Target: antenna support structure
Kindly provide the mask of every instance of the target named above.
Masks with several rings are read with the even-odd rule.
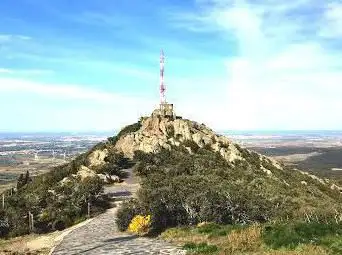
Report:
[[[165,60],[164,50],[161,50],[160,55],[160,102],[159,109],[155,109],[152,114],[152,116],[158,116],[170,118],[174,119],[175,117],[173,106],[173,104],[168,103],[166,100],[166,86],[164,80]]]

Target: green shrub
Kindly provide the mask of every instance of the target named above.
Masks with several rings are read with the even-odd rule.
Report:
[[[10,228],[10,227],[7,221],[3,220],[0,220],[0,238],[4,238],[5,237],[9,234]]]
[[[119,230],[122,231],[126,231],[133,218],[141,213],[141,211],[138,204],[136,200],[132,199],[131,200],[123,202],[117,212],[116,219],[116,224]]]
[[[254,171],[247,169],[241,170],[233,166],[225,160],[217,153],[202,149],[195,154],[184,153],[179,147],[172,150],[162,150],[157,154],[148,154],[137,151],[135,159],[137,163],[134,170],[141,179],[141,189],[138,196],[139,204],[153,217],[153,228],[163,230],[164,228],[181,225],[196,224],[203,221],[227,224],[258,222],[263,222],[272,218],[277,211],[275,207],[276,201],[272,201],[269,195],[263,190],[267,182],[262,181],[262,185],[257,184],[253,186],[248,183],[257,180],[257,175]]]
[[[81,181],[79,178],[71,177],[71,174],[76,170],[73,165],[78,163],[72,163],[57,167],[47,173],[33,178],[33,180],[22,187],[20,192],[14,192],[11,196],[7,197],[6,206],[3,213],[3,217],[7,219],[10,227],[10,231],[9,236],[13,237],[29,233],[28,224],[28,214],[29,210],[33,214],[35,222],[35,233],[45,233],[51,231],[56,226],[60,229],[70,226],[76,221],[84,217],[87,213],[87,206],[88,200],[92,205],[92,212],[97,212],[104,211],[108,206],[107,200],[101,195],[103,188],[103,184],[100,178],[87,178]],[[60,181],[65,177],[69,177],[69,182],[61,185]]]
[[[209,144],[205,144],[202,149],[210,151],[212,150],[211,144],[207,143]]]
[[[208,223],[206,224],[205,224],[201,226],[197,227],[197,231],[200,233],[210,234],[211,233],[216,232],[216,231],[221,229],[221,225],[214,223]]]
[[[199,149],[200,148],[194,141],[190,140],[187,140],[183,142],[183,146],[185,147],[189,147],[190,148],[192,152],[196,153]]]
[[[198,233],[203,234],[208,234],[210,238],[214,237],[225,236],[233,229],[235,229],[239,227],[235,225],[223,225],[215,223],[208,223],[198,227],[197,226],[196,230]]]
[[[173,126],[171,125],[166,127],[167,137],[170,138],[174,137],[175,131]]]
[[[227,148],[229,148],[229,144],[224,143],[221,141],[219,141],[219,144],[221,148],[229,149]]]
[[[190,252],[204,254],[210,254],[215,252],[218,251],[218,247],[215,245],[208,245],[208,244],[203,242],[198,244],[191,242],[192,243],[187,243],[183,246],[183,250],[184,249]]]

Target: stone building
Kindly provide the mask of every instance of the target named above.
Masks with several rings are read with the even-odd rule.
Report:
[[[166,103],[162,103],[159,105],[159,109],[155,109],[152,114],[153,117],[160,116],[160,117],[164,117],[174,119],[176,118],[176,116],[174,112],[174,109],[173,104],[171,104],[164,102]]]

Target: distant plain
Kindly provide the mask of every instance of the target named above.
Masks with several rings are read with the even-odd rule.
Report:
[[[340,179],[342,176],[342,131],[239,131],[220,132],[242,146],[256,151],[262,154],[273,157],[278,160],[302,170],[311,172],[321,176]],[[68,162],[77,155],[86,151],[99,142],[104,140],[112,134],[108,133],[89,133],[85,134],[65,133],[45,133],[41,134],[7,133],[0,133],[0,191],[14,184],[20,174],[29,171],[31,175],[36,175],[48,171],[51,167]]]

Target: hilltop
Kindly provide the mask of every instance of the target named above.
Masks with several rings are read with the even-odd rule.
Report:
[[[307,217],[314,215],[334,216],[341,208],[340,188],[328,179],[322,179],[314,175],[293,169],[271,158],[241,147],[224,136],[217,134],[206,125],[178,117],[153,116],[143,117],[137,122],[122,129],[117,136],[109,138],[107,142],[94,147],[86,156],[86,167],[90,169],[99,167],[105,163],[105,158],[112,153],[120,153],[134,162],[135,174],[141,178],[141,184],[140,201],[144,201],[145,205],[144,209],[146,212],[151,205],[146,196],[153,196],[154,200],[158,201],[167,207],[169,202],[179,209],[182,217],[190,217],[192,221],[215,220],[219,219],[207,219],[198,211],[209,205],[202,203],[210,203],[214,206],[221,207],[223,202],[230,211],[228,215],[219,215],[220,221],[233,222],[267,221],[276,218],[287,217]],[[215,193],[213,200],[203,201],[194,204],[199,195],[208,196],[208,192]],[[171,192],[178,193],[178,198],[184,196],[183,200],[167,201],[165,197],[171,198]],[[150,189],[160,190],[159,194],[147,194]],[[183,190],[187,194],[179,194],[184,187],[188,187],[192,190]],[[214,201],[217,197],[221,201]],[[166,188],[172,186],[170,190]]]

